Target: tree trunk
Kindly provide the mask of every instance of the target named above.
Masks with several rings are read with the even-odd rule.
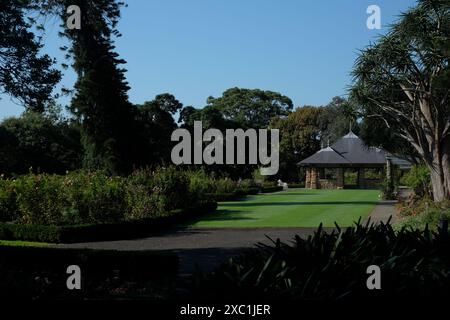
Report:
[[[450,138],[448,138],[446,144],[444,144],[444,154],[442,158],[442,162],[444,177],[445,186],[446,190],[446,198],[450,200]]]
[[[432,186],[433,192],[433,198],[435,202],[439,202],[450,198],[450,183],[449,160],[449,156],[447,152],[447,146],[441,149],[446,153],[440,153],[434,150],[433,155],[433,160],[429,166]]]
[[[431,174],[430,173],[432,186],[433,194],[433,198],[435,202],[439,202],[445,200],[446,198],[446,191],[443,173],[442,171],[440,172],[438,171],[440,170],[435,167],[431,167],[433,168],[430,168]]]

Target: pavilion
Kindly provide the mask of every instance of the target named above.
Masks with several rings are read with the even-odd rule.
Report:
[[[389,167],[390,154],[386,151],[378,148],[366,146],[360,138],[350,131],[349,133],[341,138],[333,144],[323,148],[311,156],[299,162],[298,165],[306,168],[306,176],[305,187],[313,189],[336,189],[345,187],[345,170],[357,171],[356,187],[362,189],[375,188],[382,184],[385,167],[387,163]],[[377,171],[380,173],[376,178],[365,179],[366,170]]]

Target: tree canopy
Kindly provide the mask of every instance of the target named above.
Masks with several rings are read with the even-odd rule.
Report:
[[[51,95],[55,84],[59,82],[61,75],[59,71],[52,67],[54,60],[47,55],[40,55],[41,44],[32,31],[30,31],[31,25],[31,21],[27,21],[26,16],[27,9],[29,9],[28,1],[18,0],[0,1],[0,93],[6,93],[18,101],[28,109],[41,112],[45,109],[45,104],[51,99]]]
[[[140,146],[140,151],[136,158],[135,165],[140,166],[145,166],[162,163],[170,161],[171,147],[172,149],[171,135],[173,131],[178,127],[174,119],[174,115],[182,110],[183,104],[175,98],[172,94],[165,93],[156,96],[154,100],[145,102],[141,105],[135,105],[136,111],[135,126],[137,126],[137,140]]]
[[[320,148],[320,124],[319,120],[324,109],[310,106],[305,106],[295,110],[286,117],[273,119],[270,127],[275,128],[280,130],[280,162],[279,177],[286,181],[297,181],[299,177],[297,163],[303,159],[311,155]]]
[[[222,96],[217,98],[209,97],[207,100],[206,112],[213,110],[217,110],[222,114],[224,119],[235,123],[241,128],[267,128],[272,118],[280,116],[286,116],[293,110],[293,104],[290,98],[279,93],[271,91],[266,91],[255,89],[232,88],[223,92]]]
[[[357,133],[359,132],[359,127],[357,121],[357,116],[355,108],[346,98],[338,97],[334,97],[330,103],[323,107],[321,107],[322,111],[319,116],[320,128],[321,133],[320,138],[323,144],[333,143],[341,137],[349,132],[350,129]]]
[[[51,108],[47,112],[43,113],[27,110],[21,117],[13,117],[3,120],[0,126],[0,172],[10,174],[23,174],[32,170],[33,172],[64,173],[68,170],[72,170],[80,168],[81,164],[82,152],[81,148],[79,127],[77,123],[68,120],[60,117],[59,109]]]
[[[438,201],[450,197],[450,65],[450,0],[420,0],[417,6],[403,15],[401,21],[391,27],[390,32],[375,44],[363,50],[356,62],[353,73],[355,80],[351,95],[359,105],[362,113],[366,117],[377,117],[398,136],[404,139],[414,148],[431,171],[434,199]]]

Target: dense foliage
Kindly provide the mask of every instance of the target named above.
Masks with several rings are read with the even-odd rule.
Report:
[[[13,221],[20,224],[56,225],[73,225],[85,223],[108,223],[133,220],[159,216],[171,210],[187,208],[208,200],[206,196],[200,193],[195,185],[190,183],[188,174],[173,167],[166,167],[152,171],[148,170],[137,171],[127,178],[116,176],[111,177],[101,172],[78,171],[62,175],[38,174],[29,174],[12,179],[4,178],[0,180],[0,221]]]
[[[231,128],[235,127],[247,129],[248,128],[267,128],[272,118],[282,116],[286,116],[292,111],[293,105],[291,99],[277,92],[258,90],[260,89],[231,88],[223,92],[222,96],[215,98],[210,96],[207,100],[207,105],[204,109],[198,110],[189,108],[182,115],[182,119],[188,125],[192,125],[194,120],[201,120],[205,122],[205,127],[212,127],[220,129],[225,129],[224,125]]]
[[[58,173],[61,174],[69,170],[77,169],[81,167],[82,149],[80,142],[80,135],[79,126],[75,123],[61,117],[58,109],[44,113],[28,111],[21,116],[8,118],[2,121],[0,125],[0,172],[9,176],[26,173],[31,169],[36,172]]]
[[[32,31],[32,21],[28,21],[26,17],[26,13],[29,8],[30,1],[18,0],[0,1],[0,93],[6,93],[26,106],[28,110],[39,111],[43,111],[47,101],[51,99],[51,94],[56,83],[61,79],[61,73],[52,67],[54,62],[48,55],[40,54],[42,44]]]
[[[430,175],[430,170],[425,166],[413,166],[402,178],[400,182],[411,189],[413,192],[413,197],[418,198],[422,198],[424,197],[431,198],[432,194],[431,182]]]
[[[284,181],[298,181],[299,177],[299,170],[297,163],[316,152],[320,147],[320,127],[319,118],[323,111],[319,108],[309,106],[305,106],[295,110],[286,117],[273,119],[270,126],[272,128],[280,129],[280,166],[278,176]]]
[[[28,241],[50,243],[70,243],[113,240],[134,239],[144,238],[160,232],[165,229],[187,223],[204,215],[214,212],[217,207],[217,203],[213,201],[193,204],[186,208],[172,210],[157,214],[153,214],[147,217],[135,217],[131,220],[106,223],[89,223],[65,225],[60,226],[56,225],[22,224],[7,222],[0,222],[0,239],[5,240],[13,240]]]
[[[304,239],[296,236],[292,244],[283,243],[277,240],[272,246],[264,245],[224,264],[211,274],[198,274],[196,280],[195,296],[201,299],[222,301],[226,299],[238,299],[260,301],[288,301],[334,299],[360,299],[364,297],[403,298],[410,297],[414,298],[432,296],[438,297],[448,293],[450,286],[450,257],[448,253],[450,246],[450,236],[446,233],[433,233],[428,230],[413,230],[405,229],[395,232],[390,225],[358,225],[354,228],[342,229],[328,233],[319,228],[314,235]],[[369,265],[378,265],[382,271],[381,282],[382,290],[367,290],[366,283],[368,276],[366,270]]]
[[[450,201],[445,201],[438,203],[434,202],[429,198],[419,199],[409,202],[401,202],[397,204],[397,208],[401,221],[395,228],[409,227],[417,229],[423,229],[427,225],[434,230],[438,228],[442,219],[450,220]]]

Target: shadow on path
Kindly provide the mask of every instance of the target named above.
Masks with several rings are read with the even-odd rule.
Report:
[[[84,248],[114,250],[125,250],[130,251],[149,250],[168,251],[175,252],[180,259],[180,275],[187,275],[193,273],[197,264],[203,271],[210,271],[219,263],[225,261],[230,257],[238,255],[247,249],[254,248],[257,243],[272,244],[268,237],[274,240],[279,238],[281,241],[288,242],[292,241],[295,235],[306,237],[313,234],[316,228],[279,228],[217,229],[183,228],[177,228],[147,238],[131,240],[107,241],[56,245],[59,247],[68,248]],[[326,230],[331,230],[334,228],[326,228]]]

